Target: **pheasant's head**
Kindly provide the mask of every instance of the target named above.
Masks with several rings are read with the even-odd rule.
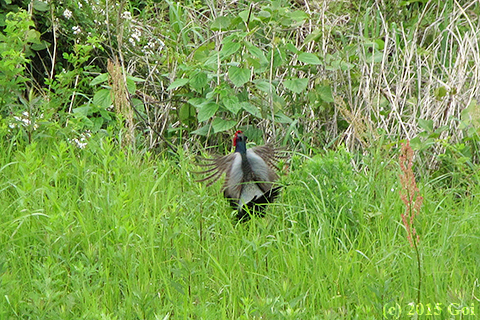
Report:
[[[235,152],[245,153],[246,151],[246,140],[247,138],[240,129],[235,134],[233,140],[233,145],[235,148]]]

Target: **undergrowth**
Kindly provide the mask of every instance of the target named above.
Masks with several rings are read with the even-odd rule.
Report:
[[[57,318],[152,319],[196,318],[381,319],[388,308],[399,305],[406,314],[417,296],[415,271],[416,265],[399,215],[405,210],[399,195],[398,166],[392,162],[376,162],[368,157],[361,160],[371,164],[369,171],[361,172],[348,152],[329,153],[296,167],[294,172],[282,179],[286,185],[278,202],[270,206],[264,219],[257,218],[246,224],[237,224],[232,220],[228,203],[220,195],[218,183],[208,189],[191,176],[192,160],[185,154],[175,161],[147,154],[127,153],[118,149],[112,141],[94,138],[84,150],[66,142],[51,144],[32,144],[12,154],[2,145],[1,159],[0,198],[2,205],[0,216],[0,317]],[[423,276],[421,303],[442,306],[442,320],[451,317],[447,307],[453,303],[456,309],[478,307],[478,284],[480,207],[477,198],[480,191],[475,185],[470,196],[459,202],[453,194],[431,186],[427,180],[418,184],[425,201],[416,223],[417,233],[421,236]]]

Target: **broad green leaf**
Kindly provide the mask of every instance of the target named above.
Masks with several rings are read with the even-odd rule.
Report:
[[[419,137],[417,136],[413,138],[412,138],[409,143],[413,150],[418,150],[422,149],[423,145],[423,144]]]
[[[34,0],[33,3],[33,8],[38,11],[43,12],[48,11],[49,9],[49,4],[47,2],[36,0]]]
[[[224,120],[220,118],[215,118],[212,123],[214,133],[217,133],[225,131],[230,129],[236,125],[237,123],[236,121],[232,120]]]
[[[127,76],[127,79],[130,79],[135,82],[145,82],[146,80],[142,78],[131,76]]]
[[[204,98],[200,98],[200,97],[198,98],[193,98],[188,100],[188,103],[197,108],[201,107],[207,100]]]
[[[232,82],[236,87],[240,87],[250,80],[251,74],[251,70],[246,68],[241,68],[233,66],[232,65],[229,69],[228,73],[229,77]]]
[[[304,44],[306,44],[312,41],[317,41],[317,39],[321,38],[322,34],[323,36],[322,29],[320,28],[318,28],[314,30],[308,35],[307,35],[304,41]]]
[[[309,18],[308,14],[305,11],[299,10],[292,12],[288,14],[289,17],[294,20],[298,22],[305,20]]]
[[[297,54],[297,53],[301,52],[291,43],[287,43],[285,47],[288,50],[292,52]]]
[[[447,89],[443,86],[436,88],[434,93],[437,100],[440,100],[447,95],[448,92]]]
[[[87,116],[88,115],[91,108],[90,106],[85,105],[83,106],[72,109],[72,111],[75,115],[76,114],[83,116]]]
[[[132,106],[139,112],[143,114],[141,115],[145,115],[145,106],[142,100],[141,100],[137,98],[132,98],[131,100]]]
[[[101,128],[104,123],[104,119],[102,117],[98,117],[96,118],[92,118],[93,126],[92,130],[95,132],[97,132]]]
[[[127,76],[126,79],[128,92],[131,94],[134,94],[136,90],[136,82],[144,82],[145,80],[140,78],[131,76]]]
[[[285,49],[281,48],[276,48],[274,49],[273,58],[273,68],[277,68],[285,65],[286,63],[286,54]],[[269,51],[268,55],[270,58],[270,54],[271,54]]]
[[[208,56],[204,61],[204,66],[216,66],[218,62],[222,57],[220,54],[220,52],[212,51],[213,52],[209,52]]]
[[[275,113],[275,120],[277,123],[288,124],[292,123],[293,121],[293,120],[285,115],[286,114],[281,113],[277,113],[276,115]]]
[[[433,120],[418,119],[418,123],[419,127],[420,127],[424,130],[428,132],[433,132]]]
[[[262,50],[252,44],[247,42],[246,45],[247,50],[251,53],[250,54],[258,59],[259,59],[260,63],[268,63],[268,61],[265,56]]]
[[[40,32],[34,29],[29,29],[26,33],[25,37],[27,42],[41,44],[40,38],[41,36]]]
[[[127,77],[126,81],[127,89],[130,94],[134,94],[136,90],[136,85],[135,81],[134,81],[131,79]]]
[[[214,42],[210,42],[197,48],[194,53],[193,58],[198,61],[204,61],[211,57],[212,55],[212,50],[216,49],[215,48],[215,44]]]
[[[238,97],[233,95],[232,95],[222,98],[222,100],[223,104],[226,109],[235,115],[240,111],[241,107],[239,103]]]
[[[381,39],[376,39],[374,42],[376,43],[378,51],[379,50],[384,50],[385,44],[385,42]]]
[[[206,87],[208,83],[207,74],[204,72],[200,71],[194,75],[189,79],[189,83],[193,89],[194,89],[198,92],[201,92],[203,88],[205,88]]]
[[[375,63],[379,63],[383,61],[384,57],[384,56],[383,52],[376,50],[375,49],[375,53],[373,59],[373,60]]]
[[[205,96],[206,99],[209,100],[214,100],[216,96],[216,92],[212,90],[213,91],[208,91]]]
[[[254,116],[258,118],[261,118],[261,114],[257,107],[254,106],[248,102],[243,102],[241,103],[240,104],[242,109],[243,109]]]
[[[325,69],[330,71],[333,70],[337,70],[341,69],[342,71],[346,71],[351,69],[355,66],[353,64],[342,60],[332,60],[329,65],[327,65],[326,64]]]
[[[192,134],[194,134],[202,136],[207,136],[209,132],[211,126],[208,124],[192,132]]]
[[[210,102],[200,107],[198,113],[197,119],[200,123],[201,122],[205,121],[211,118],[215,114],[219,107],[219,105],[213,102]]]
[[[461,120],[459,124],[459,129],[463,130],[470,126],[475,130],[480,129],[480,106],[475,99],[472,99],[472,100],[468,107],[461,111]],[[469,128],[469,134],[471,137],[471,131]]]
[[[90,86],[93,86],[98,84],[103,83],[108,80],[108,73],[105,73],[101,74],[96,77],[90,82]]]
[[[252,56],[248,55],[247,54],[244,58],[246,62],[247,65],[251,68],[253,68],[254,72],[258,74],[262,73],[266,71],[266,64],[262,65],[259,61],[259,60]]]
[[[41,43],[34,43],[29,47],[34,51],[40,51],[45,49],[49,47],[50,45],[51,44],[46,41],[41,41]],[[0,24],[1,26],[1,21]]]
[[[440,127],[435,130],[435,133],[438,133],[439,135],[443,132],[449,130],[449,126],[448,125],[444,125]]]
[[[303,11],[299,10],[291,12],[286,12],[283,17],[280,21],[281,24],[285,26],[291,26],[300,25],[304,20],[308,19],[309,16]]]
[[[229,41],[224,43],[222,48],[220,52],[222,59],[226,58],[235,53],[239,50],[241,46],[239,43],[231,41]]]
[[[93,102],[94,104],[104,108],[108,108],[112,105],[111,92],[110,90],[106,89],[101,89],[95,93],[93,98]]]
[[[355,65],[351,63],[344,61],[343,60],[340,64],[340,66],[342,70],[343,71],[347,71],[355,67]]]
[[[329,85],[322,85],[317,88],[317,93],[318,91],[319,96],[324,102],[328,102],[329,103],[334,102],[334,100],[331,88]]]
[[[320,65],[321,63],[320,59],[316,55],[312,53],[304,52],[305,53],[300,53],[298,56],[298,60],[307,64],[316,65]]]
[[[227,86],[225,82],[222,82],[222,83],[214,88],[213,92],[218,95],[221,99],[224,99],[226,97],[234,96],[235,95],[235,91],[228,85]]]
[[[94,122],[87,117],[80,117],[81,119],[81,123],[85,126],[91,128],[95,127],[94,126]]]
[[[112,119],[111,115],[109,111],[107,111],[107,109],[100,108],[99,110],[98,110],[100,114],[104,121],[107,120],[112,120]]]
[[[180,107],[179,114],[179,118],[182,123],[187,123],[190,121],[195,119],[196,117],[196,112],[194,107],[188,104],[184,104]]]
[[[274,92],[275,90],[274,86],[269,83],[269,82],[262,80],[260,81],[256,81],[255,84],[256,88],[264,92],[269,93]]]
[[[250,15],[250,10],[244,10],[239,13],[239,15],[243,21],[243,22],[247,22],[249,15],[250,17],[250,21],[252,21],[254,16],[253,11]]]
[[[308,83],[308,79],[304,78],[300,79],[301,78],[293,78],[295,79],[285,80],[283,83],[284,87],[297,94],[303,92],[307,87]]]
[[[185,85],[189,82],[189,79],[187,78],[180,78],[182,79],[177,79],[174,81],[168,86],[167,90],[172,90]]]
[[[211,25],[211,30],[214,31],[223,31],[228,30],[229,27],[231,22],[231,18],[229,17],[220,16],[215,19]]]
[[[271,13],[267,11],[261,10],[263,11],[258,12],[258,17],[263,19],[267,19],[271,17]]]

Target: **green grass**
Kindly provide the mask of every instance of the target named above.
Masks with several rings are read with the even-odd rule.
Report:
[[[358,172],[352,169],[352,158],[344,151],[333,152],[302,162],[294,158],[289,175],[282,178],[286,186],[278,202],[269,209],[265,218],[236,225],[231,218],[231,211],[219,192],[220,182],[209,188],[194,181],[192,158],[181,154],[177,160],[167,160],[147,154],[125,153],[110,142],[93,139],[86,149],[80,150],[62,142],[52,145],[32,144],[20,151],[0,150],[0,319],[340,319],[384,319],[384,306],[400,305],[403,311],[401,319],[408,319],[409,304],[416,299],[417,272],[414,251],[409,245],[399,214],[405,209],[398,195],[397,165],[387,159],[364,159],[369,168]],[[420,241],[423,278],[421,300],[425,307],[441,304],[442,313],[434,319],[451,319],[447,307],[452,302],[480,313],[479,267],[480,263],[480,187],[474,185],[470,194],[459,200],[451,190],[440,189],[426,182],[418,184],[425,201],[417,225]]]

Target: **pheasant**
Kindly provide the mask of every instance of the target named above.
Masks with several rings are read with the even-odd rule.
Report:
[[[197,181],[209,181],[207,186],[211,185],[215,182],[225,173],[226,177],[223,186],[224,195],[229,201],[232,207],[237,210],[237,219],[241,221],[248,221],[251,213],[253,213],[263,217],[266,204],[271,202],[279,195],[280,187],[273,184],[279,178],[275,171],[278,169],[276,165],[279,159],[285,158],[285,156],[281,155],[281,151],[270,144],[254,147],[247,150],[246,145],[247,138],[242,131],[238,130],[233,139],[234,153],[224,156],[211,159],[203,159],[209,163],[199,165],[208,168],[199,174],[209,174],[208,176]]]

